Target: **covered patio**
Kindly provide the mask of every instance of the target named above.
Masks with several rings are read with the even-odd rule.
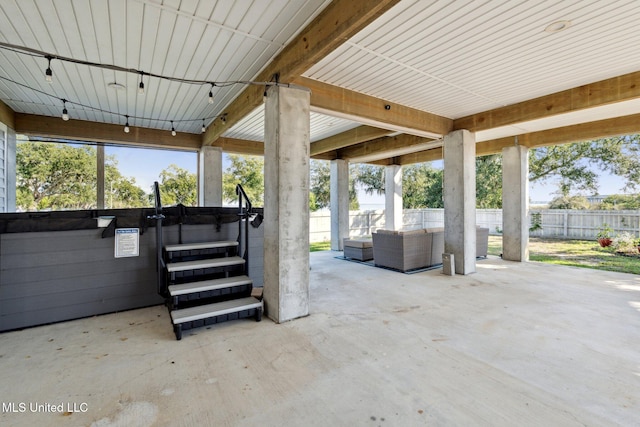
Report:
[[[310,316],[282,324],[241,320],[195,330],[177,346],[166,324],[167,310],[158,306],[0,334],[0,374],[5,385],[11,384],[9,395],[4,394],[0,424],[15,426],[52,425],[138,426],[167,425],[266,426],[294,425],[351,426],[478,425],[507,426],[640,425],[640,364],[637,350],[640,339],[640,280],[637,276],[539,264],[512,262],[493,257],[478,261],[476,275],[445,276],[438,270],[408,275],[336,259],[331,251],[310,254]],[[29,405],[63,405],[63,413],[30,409]],[[14,403],[15,413],[7,410]]]

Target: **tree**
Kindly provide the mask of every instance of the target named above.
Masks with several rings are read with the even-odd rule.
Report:
[[[223,201],[230,202],[236,201],[238,197],[235,190],[237,184],[241,184],[247,195],[254,206],[263,206],[264,202],[264,161],[263,157],[251,156],[228,155],[230,165],[223,174]]]
[[[318,210],[330,206],[330,169],[329,162],[325,161],[314,160],[312,159],[310,163],[310,192],[313,196],[315,200],[315,206]]]
[[[640,209],[640,194],[636,194],[634,195],[612,195],[605,198],[600,204],[599,208],[603,210],[636,210]]]
[[[443,171],[435,168],[429,163],[422,163],[403,167],[403,207],[407,209],[429,208],[442,208],[444,204],[442,192],[443,186]],[[501,156],[497,155],[483,156],[476,159],[476,190],[477,208],[500,208],[502,192],[502,173]],[[384,194],[384,168],[379,166],[365,165],[360,165],[358,179],[364,190],[368,193]]]
[[[590,205],[587,199],[583,196],[576,195],[572,196],[560,196],[553,199],[549,204],[549,209],[567,209],[584,210],[589,209]]]
[[[476,207],[483,209],[497,209],[502,208],[502,155],[489,155],[476,158]]]
[[[624,190],[635,190],[640,183],[640,135],[634,134],[561,145],[537,148],[531,150],[529,158],[530,182],[550,180],[554,178],[558,180],[558,194],[565,196],[577,192],[597,193],[597,175],[592,168],[596,168],[621,177],[625,181]]]
[[[310,167],[310,192],[314,195],[309,197],[315,201],[314,205],[318,210],[326,207],[330,207],[330,169],[329,162],[325,161],[311,160]],[[357,194],[358,170],[355,165],[350,165],[349,170],[349,210],[355,210],[359,209],[359,204]]]
[[[84,146],[75,147],[70,145],[35,142],[24,142],[17,145],[16,160],[17,206],[25,210],[68,209],[88,209],[96,206],[96,155],[94,147]]]
[[[435,168],[429,163],[422,163],[403,167],[403,208],[407,209],[428,208],[440,208],[444,207],[442,194],[443,182],[443,171]]]
[[[136,185],[135,177],[129,178],[122,176],[117,167],[117,161],[109,155],[105,160],[105,207],[110,208],[135,208],[149,206],[148,198],[144,190]]]
[[[190,172],[173,164],[160,172],[160,191],[162,204],[166,206],[181,204],[188,206],[197,206],[197,179],[196,174]]]
[[[364,164],[356,165],[357,175],[357,181],[360,187],[368,194],[376,194],[381,195],[385,193],[385,181],[384,167],[380,166]]]
[[[26,141],[18,143],[16,154],[16,189],[17,207],[22,210],[31,210],[89,209],[97,207],[97,192],[96,149],[91,146]],[[109,155],[105,160],[105,184],[108,207],[130,207],[145,206],[145,192],[135,185],[135,179],[123,177],[117,169],[117,160]]]

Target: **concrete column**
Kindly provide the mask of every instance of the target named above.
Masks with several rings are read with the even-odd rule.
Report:
[[[400,230],[403,225],[402,208],[403,204],[402,193],[402,169],[400,165],[390,165],[385,167],[385,229]]]
[[[503,148],[503,198],[502,202],[503,208],[503,259],[514,261],[528,261],[529,257],[528,243],[529,239],[529,223],[528,219],[529,201],[528,189],[529,185],[528,177],[529,173],[528,164],[528,148],[523,146],[512,146]]]
[[[222,184],[223,180],[222,161],[222,148],[218,147],[205,146],[201,148],[198,154],[198,203],[200,207],[209,206],[218,207],[223,205],[223,191]]]
[[[330,198],[331,232],[331,249],[337,251],[343,250],[343,239],[349,237],[349,163],[344,160],[338,159],[331,161],[330,168]]]
[[[444,137],[444,222],[445,253],[454,253],[455,269],[456,274],[470,274],[476,272],[476,219],[475,215],[476,203],[475,160],[475,135],[467,130],[459,130],[450,133]]]
[[[268,89],[265,107],[265,193],[264,216],[264,298],[266,315],[278,323],[309,315],[309,195],[310,133],[310,92],[303,89],[273,86]]]
[[[97,160],[96,164],[97,172],[97,186],[96,190],[97,194],[97,209],[105,209],[105,149],[104,145],[99,144],[101,145],[97,145]],[[109,208],[113,208],[110,205]]]

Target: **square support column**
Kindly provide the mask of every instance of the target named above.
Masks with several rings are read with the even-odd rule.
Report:
[[[503,253],[502,258],[506,260],[525,262],[529,259],[528,243],[529,239],[529,223],[528,219],[529,201],[528,187],[529,188],[528,148],[523,146],[504,147],[502,151],[503,159]]]
[[[475,135],[467,130],[459,130],[446,135],[444,139],[444,222],[445,253],[454,253],[455,269],[456,274],[470,274],[476,272],[476,195],[475,150]]]
[[[310,117],[310,92],[302,89],[273,86],[267,90],[265,110],[265,194],[264,217],[264,298],[266,315],[278,323],[309,315],[309,213]]]
[[[96,189],[97,203],[97,209],[105,209],[105,148],[103,144],[99,144],[96,151],[97,159],[96,163],[97,173],[97,185]],[[109,208],[113,208],[113,206],[109,206]]]
[[[403,211],[402,184],[402,169],[400,165],[390,165],[385,167],[385,229],[400,230],[403,225],[403,219],[402,215]]]
[[[330,162],[330,204],[331,226],[331,249],[335,251],[339,251],[343,250],[343,239],[349,237],[349,164],[346,160],[337,159]]]
[[[223,191],[222,153],[222,148],[218,147],[205,146],[201,148],[198,154],[198,203],[201,207],[205,206],[216,207],[223,205],[223,199],[222,195]]]

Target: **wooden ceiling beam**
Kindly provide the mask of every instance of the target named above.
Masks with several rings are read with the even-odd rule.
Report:
[[[311,157],[319,154],[347,147],[394,133],[388,130],[369,126],[359,126],[359,127],[311,143],[310,150]]]
[[[198,151],[201,147],[201,134],[179,133],[174,137],[169,131],[133,126],[129,133],[124,133],[122,125],[108,124],[89,121],[77,120],[62,121],[59,117],[55,117],[15,113],[15,127],[16,133],[45,137],[120,144]]]
[[[640,98],[640,72],[635,72],[566,90],[537,98],[479,113],[454,120],[453,130],[466,129],[475,132],[553,116],[623,101]]]
[[[440,147],[429,150],[404,155],[396,157],[396,164],[403,165],[409,165],[411,164],[428,162],[443,159],[443,147]]]
[[[224,152],[236,154],[247,155],[264,156],[264,144],[263,142],[222,137],[219,137],[213,144],[213,146],[220,147]]]
[[[15,113],[10,107],[0,100],[0,123],[3,123],[11,129],[15,129]]]
[[[294,84],[306,87],[311,90],[311,106],[313,111],[361,122],[369,125],[404,133],[433,138],[438,138],[450,132],[453,127],[453,121],[447,118],[364,94],[303,77],[294,80]]]
[[[399,2],[399,0],[334,0],[306,27],[256,76],[255,81],[272,81],[273,75],[278,74],[280,82],[289,83],[387,11]],[[265,89],[263,86],[249,85],[229,106],[223,113],[226,113],[226,123],[219,120],[214,121],[203,135],[202,140],[202,145],[210,145],[228,129],[252,111],[263,102],[263,94]]]
[[[575,142],[584,141],[629,134],[640,133],[640,114],[619,117],[536,132],[526,134],[518,135],[518,144],[532,148]],[[476,156],[501,153],[503,147],[515,145],[515,137],[506,137],[477,143],[476,148]]]
[[[356,162],[365,162],[379,159],[383,157],[396,157],[408,153],[413,150],[420,151],[424,150],[426,145],[433,143],[434,139],[425,138],[412,135],[402,134],[391,137],[384,137],[369,141],[350,147],[338,150],[338,157]]]
[[[575,142],[584,141],[630,134],[640,133],[640,114],[631,115],[558,128],[518,135],[518,144],[529,148],[533,148]],[[382,165],[391,164],[405,165],[443,159],[443,150],[442,147],[392,158],[369,163]],[[483,156],[493,154],[501,154],[503,148],[515,145],[516,141],[515,136],[496,139],[476,143],[476,156]]]

